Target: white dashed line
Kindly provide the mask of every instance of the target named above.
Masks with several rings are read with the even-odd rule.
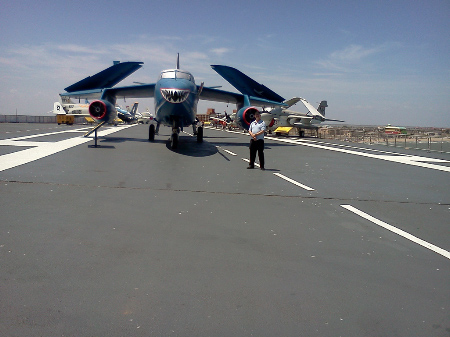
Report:
[[[450,259],[450,252],[443,249],[425,241],[410,234],[400,229],[386,223],[366,213],[365,213],[350,205],[340,205],[344,208],[382,227],[407,239],[418,244],[435,252],[449,259]]]
[[[275,175],[287,181],[304,189],[310,191],[314,191],[314,189],[310,187],[300,183],[294,180],[279,173],[272,173]]]
[[[250,160],[245,158],[240,158],[243,160],[249,163],[250,163]],[[261,166],[257,163],[254,163],[255,166],[259,167]]]
[[[362,148],[358,148],[358,151],[354,150],[334,147],[328,144],[324,145],[316,144],[310,142],[287,139],[280,139],[272,137],[267,137],[267,138],[275,141],[288,143],[317,148],[365,157],[388,161],[398,163],[420,167],[448,172],[450,172],[450,167],[441,165],[433,164],[436,163],[449,163],[449,161],[440,159],[417,156],[405,155],[400,153],[392,154],[384,153],[386,154],[375,154],[361,151],[373,151],[370,149]]]
[[[236,156],[238,155],[228,150],[224,149],[222,150],[229,154],[235,156]]]

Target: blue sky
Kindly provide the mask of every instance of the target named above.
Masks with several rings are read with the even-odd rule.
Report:
[[[2,0],[0,7],[0,90],[1,114],[21,114],[44,115],[53,108],[53,103],[66,86],[112,65],[112,60],[144,62],[144,67],[119,84],[128,85],[134,81],[154,82],[162,69],[175,67],[176,53],[181,54],[181,68],[192,72],[198,84],[203,80],[206,86],[224,85],[222,89],[236,91],[209,67],[212,63],[234,66],[287,99],[296,96],[305,98],[314,105],[324,99],[328,101],[327,117],[343,119],[349,124],[372,125],[392,124],[396,125],[450,127],[450,4],[449,0],[389,1],[250,1],[122,1],[54,1]],[[201,102],[198,113],[203,113],[210,107],[230,112],[235,107],[211,102]],[[140,99],[140,109],[153,108],[152,99]],[[307,110],[297,103],[292,109],[299,111]],[[128,105],[134,100],[130,99],[119,104]]]

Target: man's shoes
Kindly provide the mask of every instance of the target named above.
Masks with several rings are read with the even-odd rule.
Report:
[[[250,165],[246,168],[249,169],[254,169],[254,166],[250,166]]]
[[[260,167],[260,169],[264,171],[266,169],[264,167]]]

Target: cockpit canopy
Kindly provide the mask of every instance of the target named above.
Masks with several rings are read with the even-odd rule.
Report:
[[[171,70],[166,70],[162,71],[160,75],[160,79],[183,79],[188,80],[194,83],[195,83],[194,77],[193,77],[191,73],[184,71],[176,69],[169,69]]]

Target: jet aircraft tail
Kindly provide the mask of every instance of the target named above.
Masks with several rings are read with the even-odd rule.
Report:
[[[56,114],[66,114],[66,112],[63,107],[61,103],[59,102],[54,102],[54,106],[53,113]]]
[[[303,98],[299,99],[305,106],[308,110],[310,115],[314,117],[312,119],[319,120],[322,122],[326,121],[343,122],[345,122],[341,120],[331,119],[325,118],[325,109],[328,105],[327,106],[327,101],[321,101],[317,109],[316,109],[307,101]]]
[[[134,118],[138,112],[138,102],[135,102],[131,110],[130,109],[130,113],[133,117]]]
[[[322,101],[321,101],[317,109],[320,114],[324,117],[325,117],[325,108],[328,107],[327,103],[328,102],[324,100]],[[325,121],[340,122],[344,122],[346,121],[334,119],[324,118]]]
[[[322,100],[319,105],[317,109],[320,114],[325,117],[325,108],[328,107],[327,102],[328,101]]]

